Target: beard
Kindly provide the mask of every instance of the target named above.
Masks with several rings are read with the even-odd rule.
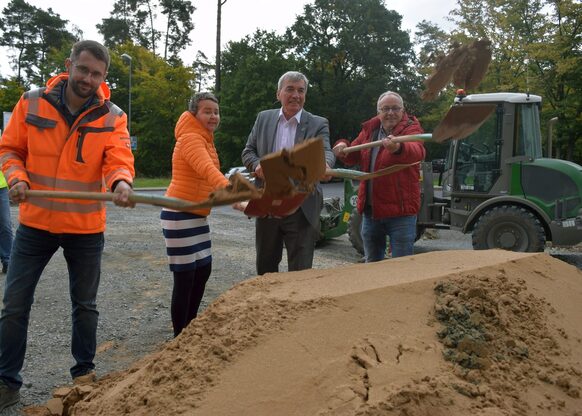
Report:
[[[88,98],[94,95],[99,87],[99,86],[95,87],[91,87],[91,85],[83,81],[79,81],[69,78],[69,82],[73,92],[80,98]],[[85,87],[85,90],[81,89]]]

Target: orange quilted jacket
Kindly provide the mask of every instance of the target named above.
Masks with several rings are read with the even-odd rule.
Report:
[[[214,144],[214,134],[202,126],[192,113],[186,111],[180,117],[175,128],[176,143],[173,154],[172,163],[172,179],[165,196],[188,200],[194,202],[199,202],[207,199],[212,191],[226,186],[230,183],[219,170],[219,159]],[[195,214],[206,216],[211,212],[209,208],[190,211]]]

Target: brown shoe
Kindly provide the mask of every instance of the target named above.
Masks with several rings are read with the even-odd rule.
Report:
[[[90,372],[84,375],[76,377],[73,380],[73,384],[76,385],[86,385],[94,383],[97,381],[95,370]]]

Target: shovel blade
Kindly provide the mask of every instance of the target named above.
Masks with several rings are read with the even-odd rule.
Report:
[[[465,138],[477,130],[490,116],[496,108],[495,104],[466,105],[468,106],[459,105],[452,107],[432,133],[432,139],[437,142],[441,143],[447,140],[459,140]]]

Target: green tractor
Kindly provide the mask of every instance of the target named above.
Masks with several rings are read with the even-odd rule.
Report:
[[[318,242],[320,244],[327,240],[338,237],[347,233],[352,246],[356,249],[359,254],[364,255],[363,242],[360,232],[361,224],[361,217],[356,210],[357,202],[357,194],[358,188],[354,184],[352,179],[344,179],[343,183],[344,187],[343,201],[340,197],[325,198],[323,206],[320,216],[320,238]]]
[[[455,99],[454,106],[494,106],[494,112],[476,131],[463,140],[451,141],[441,179],[442,195],[437,195],[433,186],[433,171],[430,164],[423,164],[422,202],[418,220],[419,229],[433,228],[450,229],[472,234],[473,249],[490,249],[497,248],[521,252],[542,252],[549,241],[555,246],[571,246],[582,242],[582,167],[571,162],[543,156],[539,114],[542,100],[540,96],[521,93],[491,93],[469,95],[459,94]],[[547,146],[551,153],[551,138]]]
[[[542,252],[548,242],[555,246],[572,246],[582,242],[582,167],[572,162],[543,156],[539,114],[542,100],[540,96],[521,93],[498,93],[466,95],[459,93],[452,106],[492,106],[494,111],[479,128],[462,140],[451,140],[443,169],[438,181],[441,186],[434,187],[435,179],[431,162],[422,163],[422,201],[417,223],[419,238],[426,229],[448,229],[472,234],[473,249],[490,249],[497,248],[521,252]],[[321,240],[333,238],[348,232],[352,244],[361,254],[364,250],[360,234],[361,217],[356,212],[357,191],[350,180],[344,180],[344,201],[337,198],[324,201],[321,219]],[[551,157],[551,139],[547,145]]]

